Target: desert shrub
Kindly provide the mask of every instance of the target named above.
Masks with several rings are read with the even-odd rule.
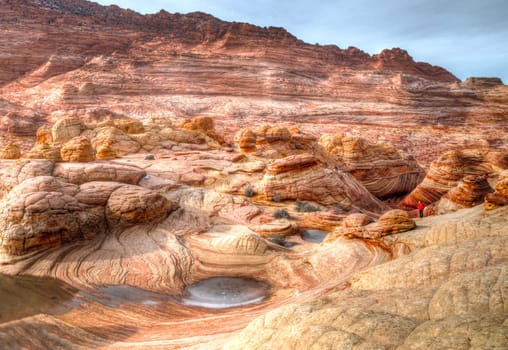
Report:
[[[249,197],[253,197],[256,194],[252,186],[247,186],[249,187],[245,188],[244,194],[245,196],[251,198]]]
[[[300,212],[315,212],[320,211],[320,208],[310,203],[305,201],[297,200],[295,203],[295,211]]]
[[[281,200],[282,200],[280,195],[278,194],[277,194],[272,197],[272,201],[277,202],[281,202]]]
[[[278,209],[271,215],[275,218],[281,219],[284,218],[289,218],[290,216],[287,210],[283,209]]]
[[[147,155],[146,155],[144,159],[147,160],[155,160],[155,156],[151,154]]]

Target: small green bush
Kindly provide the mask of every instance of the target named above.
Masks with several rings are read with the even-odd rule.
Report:
[[[283,209],[278,209],[271,215],[275,218],[282,219],[282,218],[286,218],[286,219],[290,217],[290,216],[287,210]]]
[[[300,212],[315,212],[320,211],[320,208],[305,201],[297,200],[295,203],[295,211]]]
[[[280,195],[278,194],[277,194],[273,196],[272,201],[277,202],[281,202],[281,200],[282,200]]]
[[[245,189],[244,194],[245,196],[250,198],[254,196],[256,194],[252,186],[249,186]]]

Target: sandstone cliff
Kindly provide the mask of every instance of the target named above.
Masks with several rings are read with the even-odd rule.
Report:
[[[86,1],[71,0],[51,1],[3,1],[0,5],[0,48],[4,54],[0,59],[0,128],[4,142],[34,134],[40,125],[64,116],[75,116],[84,119],[125,116],[141,120],[161,117],[174,119],[205,114],[213,117],[219,130],[231,141],[233,132],[250,120],[283,124],[299,123],[300,127],[318,136],[324,132],[344,131],[374,141],[390,141],[399,149],[404,149],[424,165],[451,148],[478,147],[501,147],[507,144],[507,88],[498,82],[486,84],[480,79],[471,79],[462,84],[450,73],[441,68],[415,61],[402,49],[391,49],[371,56],[355,48],[341,49],[334,46],[308,45],[280,28],[262,28],[243,23],[228,23],[202,13],[183,15],[164,12],[145,16],[113,6],[105,7]]]

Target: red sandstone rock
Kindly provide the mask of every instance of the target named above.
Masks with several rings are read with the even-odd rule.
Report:
[[[388,144],[384,143],[373,144],[360,137],[354,137],[335,134],[327,134],[320,138],[319,143],[331,156],[333,164],[353,175],[363,185],[373,194],[381,198],[408,193],[415,188],[418,183],[423,179],[424,174],[423,170],[411,156],[403,155]]]
[[[443,196],[437,206],[437,212],[440,214],[455,210],[461,208],[469,208],[483,203],[485,196],[489,193],[494,192],[487,181],[485,176],[478,176],[468,175],[463,178],[456,187],[452,189]]]
[[[93,161],[95,158],[93,149],[89,139],[83,136],[79,136],[73,138],[64,144],[60,150],[61,157],[63,161],[74,162],[84,162]]]
[[[0,159],[16,159],[20,158],[21,154],[20,148],[16,145],[11,143],[7,144],[4,148],[0,150]]]
[[[493,175],[506,166],[506,153],[504,156],[498,152],[490,152],[486,150],[468,149],[469,150],[447,152],[432,164],[427,174],[422,183],[418,185],[416,189],[403,200],[402,204],[409,207],[416,207],[417,202],[421,201],[426,204],[432,203],[438,200],[452,189],[458,185],[460,180],[467,176],[489,176]]]
[[[281,200],[289,199],[294,200],[310,200],[325,205],[336,205],[343,209],[350,210],[353,206],[373,211],[381,211],[386,208],[384,204],[380,202],[372,195],[350,175],[322,167],[311,154],[302,154],[277,160],[269,164],[264,177],[259,186],[259,190],[266,198],[271,199],[278,195]]]

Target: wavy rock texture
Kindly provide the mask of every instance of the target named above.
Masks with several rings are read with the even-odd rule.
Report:
[[[440,214],[456,210],[460,208],[470,208],[484,202],[486,195],[494,191],[487,181],[485,176],[474,176],[468,175],[463,178],[456,187],[452,189],[441,198],[437,205],[436,212]]]
[[[259,191],[267,198],[273,198],[278,195],[281,200],[290,199],[310,200],[325,205],[336,205],[343,209],[350,210],[353,206],[372,211],[380,211],[386,208],[383,204],[374,197],[350,175],[322,167],[314,156],[307,154],[302,154],[273,161],[268,167],[265,175],[259,186]]]
[[[424,176],[424,171],[420,167],[412,156],[403,155],[388,144],[384,143],[373,144],[360,137],[352,136],[346,136],[334,134],[327,134],[320,138],[319,143],[331,156],[333,164],[343,170],[351,174],[370,192],[379,198],[383,198],[408,193],[414,189],[422,180]]]
[[[485,209],[489,210],[499,208],[497,207],[508,205],[508,171],[503,171],[500,175],[498,181],[495,186],[495,193],[490,193],[485,196],[485,201],[484,203]]]
[[[503,297],[507,286],[508,257],[506,253],[506,233],[498,226],[489,227],[490,220],[483,218],[481,206],[458,214],[423,220],[430,224],[432,220],[448,223],[446,235],[434,236],[433,230],[444,230],[440,225],[421,230],[426,237],[440,237],[439,242],[420,238],[414,242],[427,242],[425,246],[416,247],[412,244],[414,252],[390,262],[373,267],[355,275],[352,281],[351,289],[329,294],[313,301],[284,306],[259,317],[225,345],[223,349],[259,349],[282,348],[300,349],[319,348],[396,348],[403,349],[442,348],[467,349],[474,347],[503,348],[507,342],[505,321],[508,311]],[[485,221],[485,229],[478,229],[474,236],[464,233],[461,223],[467,220],[471,225],[474,220]],[[403,241],[417,232],[411,231],[402,234],[388,237]],[[494,220],[500,219],[507,212],[503,210],[492,214]]]
[[[451,151],[444,154],[437,160],[433,162],[425,178],[400,204],[410,207],[416,207],[418,201],[428,204],[435,202],[455,187],[459,185],[459,182],[467,176],[477,176],[492,177],[508,167],[508,153],[504,152],[490,152],[483,150],[469,149],[471,150]],[[453,197],[458,195],[458,191],[468,191],[464,188],[472,186],[465,184],[460,186],[465,190],[460,189],[454,190],[450,196]],[[483,183],[482,187],[487,186]],[[464,180],[468,182],[471,180]]]
[[[199,115],[212,116],[218,129],[230,141],[238,129],[251,122],[292,125],[297,122],[301,129],[317,137],[324,132],[347,132],[374,142],[387,140],[397,149],[404,149],[425,166],[446,150],[479,147],[502,148],[506,143],[507,86],[474,78],[464,83],[442,68],[413,60],[406,51],[399,49],[384,50],[372,56],[354,47],[343,49],[333,46],[308,45],[281,28],[263,28],[243,23],[228,23],[201,13],[183,15],[164,12],[145,16],[129,11],[78,0],[68,0],[50,3],[30,0],[2,1],[0,9],[2,35],[0,49],[4,53],[0,62],[0,95],[1,137],[4,142],[19,140],[25,152],[32,144],[26,141],[43,124],[65,116],[75,116],[88,120],[106,119],[111,116],[143,120],[164,117],[174,121]]]
[[[387,212],[380,216],[376,223],[369,224],[369,217],[363,214],[353,214],[348,216],[344,221],[342,227],[339,227],[326,237],[325,241],[330,242],[344,236],[349,237],[371,239],[378,239],[384,236],[392,234],[396,234],[414,229],[416,224],[406,211],[395,209]]]

